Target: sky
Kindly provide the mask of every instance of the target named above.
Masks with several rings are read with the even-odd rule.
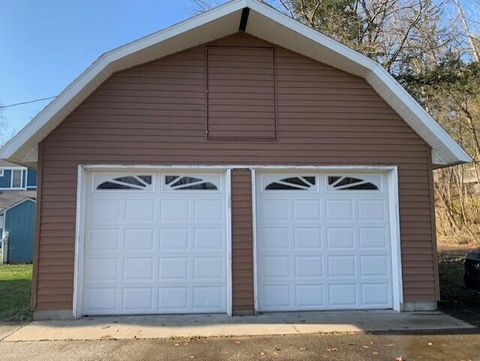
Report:
[[[190,0],[0,0],[0,105],[5,105],[58,95],[62,90],[103,53],[107,51],[195,15],[195,8]],[[0,138],[8,138],[23,127],[40,111],[47,105],[49,100],[36,103],[3,109],[3,115],[7,124],[7,130],[1,130]]]

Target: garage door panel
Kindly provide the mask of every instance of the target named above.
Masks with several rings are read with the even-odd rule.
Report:
[[[355,228],[347,226],[345,227],[328,227],[326,230],[326,245],[328,249],[355,249]]]
[[[362,283],[361,287],[362,303],[369,306],[381,306],[390,302],[391,302],[390,289],[388,283]]]
[[[223,223],[224,221],[223,200],[204,200],[200,199],[194,201],[194,221],[203,221]]]
[[[302,307],[315,309],[319,307],[324,306],[324,286],[316,284],[312,285],[307,285],[309,284],[304,285],[300,284],[295,286],[295,295],[297,304]]]
[[[90,175],[91,192],[87,195],[83,306],[84,314],[175,313],[226,312],[227,298],[227,281],[226,198],[222,175],[176,175],[169,179],[171,184],[165,185],[167,177],[163,172],[150,175],[151,185],[140,185],[140,175],[130,178],[117,174]],[[119,186],[124,187],[123,182],[132,182],[130,189],[111,189]]]
[[[168,257],[159,257],[158,262],[159,266],[159,270],[158,279],[162,280],[162,282],[174,281],[175,282],[182,281],[187,282],[189,275],[189,265],[188,267],[189,260],[187,256],[170,256]]]
[[[103,224],[110,223],[120,223],[122,220],[122,216],[123,202],[118,200],[106,199],[95,199],[91,201],[91,206],[87,212],[88,217],[88,221],[92,223],[99,223]]]
[[[293,232],[293,237],[294,241],[293,246],[295,250],[317,250],[322,248],[322,228],[302,227],[294,227]]]
[[[386,255],[362,255],[358,258],[360,258],[360,276],[381,276],[388,277],[388,260]]]
[[[257,272],[258,306],[260,311],[336,309],[392,308],[391,261],[389,237],[388,196],[385,176],[379,174],[365,175],[361,174],[336,176],[336,183],[328,184],[330,175],[326,173],[311,173],[312,186],[307,189],[295,188],[302,175],[280,174],[276,175],[260,174],[257,178]],[[289,189],[281,189],[290,178],[294,183]],[[267,188],[278,181],[282,186],[275,185],[274,189]],[[369,291],[376,293],[368,296]]]
[[[354,255],[341,256],[337,255],[328,255],[327,258],[327,270],[329,279],[333,278],[344,277],[355,277],[355,265],[356,261]]]
[[[288,200],[266,200],[259,205],[259,215],[263,220],[268,221],[276,221],[276,222],[288,220]]]
[[[225,248],[225,230],[222,228],[198,228],[194,230],[193,243],[193,247],[198,250],[212,250],[223,251]]]
[[[322,277],[324,272],[323,271],[323,256],[310,256],[304,255],[306,256],[295,256],[294,259],[295,268],[294,276],[299,277],[307,278],[314,277]]]
[[[360,248],[367,249],[371,249],[375,248],[379,249],[383,249],[387,246],[388,238],[387,231],[385,227],[359,227],[359,244]]]
[[[387,210],[386,202],[383,200],[357,200],[358,214],[358,221],[385,221],[387,213],[386,208]]]
[[[338,221],[342,222],[349,221],[353,221],[354,217],[353,200],[330,200],[325,200],[326,215],[325,217],[326,221]]]
[[[162,309],[168,312],[186,312],[188,308],[188,291],[187,287],[160,287],[158,290],[158,309]]]
[[[273,255],[269,256],[262,256],[262,276],[266,278],[284,277],[288,277],[290,274],[290,267],[289,263],[290,263],[289,257],[285,256],[278,256]]]
[[[125,219],[126,223],[147,223],[154,222],[155,218],[155,201],[151,200],[127,199],[125,202]]]
[[[159,245],[160,249],[165,250],[184,250],[188,249],[189,245],[189,230],[186,226],[184,227],[165,227],[160,230],[160,234]]]
[[[86,235],[88,242],[91,246],[89,250],[93,253],[94,252],[103,252],[114,251],[120,249],[121,243],[120,230],[116,229],[106,228],[92,228],[87,230]]]
[[[260,308],[274,310],[278,310],[283,308],[287,308],[291,303],[290,298],[290,293],[291,289],[289,284],[279,285],[275,285],[265,284],[259,291],[259,298],[260,302],[259,304]]]
[[[123,271],[123,280],[132,281],[153,281],[154,277],[154,266],[153,257],[130,257],[130,256],[123,259],[123,263],[122,267]]]
[[[124,251],[135,252],[152,252],[155,248],[155,238],[154,229],[148,228],[141,228],[135,229],[128,228],[130,229],[125,229],[124,246]]]
[[[198,286],[193,288],[193,307],[198,310],[206,312],[219,310],[225,307],[225,290],[223,287],[211,286]]]
[[[288,228],[275,227],[269,226],[271,227],[261,227],[258,231],[259,233],[259,237],[265,240],[261,245],[261,249],[270,249],[275,250],[288,249],[289,245]]]
[[[173,199],[171,200],[162,200],[161,203],[160,221],[171,222],[175,222],[182,221],[188,223],[190,219],[190,214],[189,199]]]
[[[320,201],[316,200],[293,200],[292,203],[292,209],[293,211],[292,218],[294,222],[310,221],[315,220],[321,220],[321,214],[320,210],[321,208]]]
[[[122,301],[123,309],[127,311],[136,312],[142,312],[147,313],[153,310],[153,288],[145,288],[135,287],[133,288],[123,288]]]
[[[86,308],[91,310],[100,311],[115,311],[117,303],[117,288],[98,287],[100,288],[88,288],[85,290],[86,300]]]
[[[353,307],[357,304],[356,293],[356,286],[354,283],[346,284],[329,284],[328,286],[329,300],[329,304],[330,308],[338,308]]]

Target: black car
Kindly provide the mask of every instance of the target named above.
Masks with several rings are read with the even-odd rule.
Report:
[[[480,249],[477,249],[470,252],[466,255],[464,264],[465,272],[464,277],[465,287],[472,288],[480,290]]]

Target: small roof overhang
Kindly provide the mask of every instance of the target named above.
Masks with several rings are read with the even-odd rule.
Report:
[[[199,45],[233,34],[240,30],[264,40],[298,53],[348,73],[364,78],[379,94],[432,149],[432,163],[437,167],[459,164],[472,161],[470,157],[450,136],[408,93],[381,65],[354,50],[291,18],[269,6],[256,0],[234,0],[209,11],[120,47],[103,54],[0,150],[0,159],[4,159],[27,166],[36,167],[38,154],[37,145],[55,128],[85,99],[101,84],[114,73],[129,68]]]

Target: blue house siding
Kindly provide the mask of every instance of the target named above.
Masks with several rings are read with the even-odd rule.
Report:
[[[23,262],[31,262],[33,258],[33,244],[35,221],[35,213],[36,203],[31,200],[27,200],[9,209],[5,213],[5,232],[8,232],[9,236],[8,255],[8,263]]]
[[[28,169],[24,168],[26,169],[21,169],[22,173],[22,180],[21,187],[16,189],[36,190],[37,186],[37,171],[34,169]],[[12,169],[5,168],[3,171],[3,176],[0,176],[0,189],[7,190],[12,188]]]
[[[35,190],[37,187],[37,171],[34,169],[28,169],[26,179],[26,186],[27,190]]]
[[[0,176],[0,189],[3,188],[10,188],[11,186],[11,171],[10,169],[7,169],[3,170],[3,176]]]

